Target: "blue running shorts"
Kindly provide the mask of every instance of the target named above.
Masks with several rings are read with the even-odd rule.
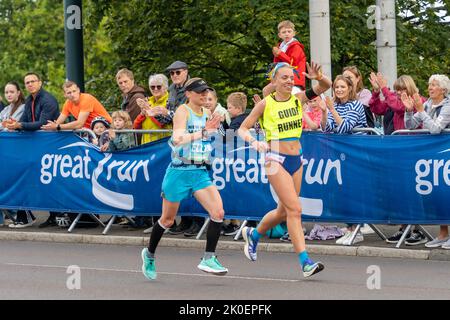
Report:
[[[185,199],[190,198],[197,191],[213,185],[209,173],[205,168],[197,168],[193,169],[183,168],[182,169],[169,166],[166,171],[162,185],[162,197],[171,202],[180,202]]]

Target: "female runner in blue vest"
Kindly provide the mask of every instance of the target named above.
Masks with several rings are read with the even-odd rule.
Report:
[[[293,95],[292,90],[294,83],[294,71],[288,63],[278,63],[274,69],[272,75],[272,82],[276,88],[275,92],[257,103],[252,111],[240,127],[239,132],[240,137],[260,152],[266,152],[265,161],[265,167],[268,178],[279,199],[278,207],[265,215],[257,228],[243,227],[243,236],[246,243],[244,251],[247,258],[253,261],[257,259],[257,245],[261,236],[283,221],[287,221],[288,231],[296,253],[297,253],[304,276],[308,277],[324,269],[323,263],[313,262],[308,256],[306,249],[304,235],[302,230],[301,219],[302,208],[299,199],[302,177],[302,150],[300,142],[300,138],[302,131],[302,103],[312,99],[329,89],[332,84],[331,80],[322,75],[321,67],[316,64],[307,65],[308,72],[304,76],[319,82],[313,88]],[[258,141],[250,134],[249,130],[259,120],[265,132],[266,141]]]
[[[219,126],[221,120],[219,116],[211,116],[210,111],[204,107],[209,88],[201,78],[192,78],[185,85],[186,95],[188,99],[188,103],[180,106],[175,113],[173,123],[173,135],[169,142],[172,149],[172,160],[166,172],[162,186],[163,203],[162,208],[162,215],[153,228],[148,247],[143,249],[141,254],[143,262],[142,270],[145,277],[150,280],[156,279],[157,275],[155,265],[155,254],[156,248],[165,231],[173,224],[179,208],[180,202],[184,199],[194,196],[210,215],[211,220],[207,232],[207,238],[205,254],[198,267],[202,271],[216,275],[224,275],[229,271],[220,264],[215,255],[215,251],[218,241],[224,216],[222,200],[218,191],[212,182],[208,172],[210,165],[209,161],[212,148],[208,136],[211,132],[215,132]]]

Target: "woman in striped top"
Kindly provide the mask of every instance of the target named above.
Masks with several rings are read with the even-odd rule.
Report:
[[[342,75],[338,75],[333,84],[334,104],[330,98],[326,99],[327,109],[322,105],[322,116],[321,127],[324,132],[332,132],[335,128],[337,133],[343,134],[348,133],[352,133],[352,130],[356,128],[366,128],[367,125],[365,113],[363,105],[357,100],[355,87],[353,85],[351,79]]]
[[[328,96],[326,99],[326,107],[321,106],[322,112],[322,123],[321,121],[322,130],[326,132],[331,132],[335,129],[338,134],[351,134],[353,129],[358,128],[363,128],[367,127],[366,117],[364,107],[357,99],[357,95],[356,88],[350,78],[339,74],[336,78],[333,84],[333,94],[335,102],[333,102]],[[357,226],[353,224],[347,224],[347,230],[344,236],[337,240],[336,244],[351,245],[350,239],[351,241],[352,232]],[[362,242],[364,239],[362,233],[358,232],[352,243]]]

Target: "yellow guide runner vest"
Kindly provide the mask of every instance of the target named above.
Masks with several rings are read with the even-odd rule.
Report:
[[[265,98],[266,104],[263,116],[260,120],[261,127],[265,130],[266,137],[266,141],[277,140],[292,138],[300,138],[302,133],[302,106],[300,101],[293,94],[288,101],[279,102],[275,100],[274,96],[271,94]]]

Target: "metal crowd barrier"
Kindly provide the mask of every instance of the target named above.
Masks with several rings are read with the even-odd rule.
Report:
[[[407,129],[403,129],[401,130],[397,130],[392,133],[392,135],[411,134],[431,134],[431,132],[427,129],[417,129],[411,130]],[[445,129],[440,133],[450,133],[450,129]]]
[[[378,130],[374,128],[369,128],[369,127],[367,128],[356,128],[352,129],[352,133],[369,133],[377,135],[382,135],[382,133]],[[333,128],[333,133],[337,133],[337,128],[335,128],[334,130]],[[321,132],[323,131],[319,131],[317,132]],[[310,130],[309,132],[311,132]],[[312,132],[314,132],[313,130]]]
[[[169,129],[153,130],[147,130],[127,129],[125,130],[116,130],[116,132],[125,133],[144,134],[153,134],[170,133],[174,130]],[[104,227],[104,231],[101,233],[105,235],[108,233],[117,216],[113,214],[106,225],[99,219],[94,214],[90,214],[91,217]],[[430,134],[430,131],[426,129],[420,129],[412,130],[405,129],[401,130],[398,130],[392,133],[392,135],[413,134]],[[381,132],[373,128],[359,128],[351,130],[354,133],[371,133],[377,135],[383,135]],[[386,235],[378,228],[374,224],[369,224],[370,227],[383,241],[387,239]],[[402,237],[396,245],[398,249],[405,240],[408,233],[413,226],[408,224]],[[69,131],[77,134],[81,134],[85,133],[89,134],[92,138],[96,138],[95,133],[89,129],[81,129],[79,130]],[[246,225],[249,222],[245,219],[241,224],[239,230],[234,238],[235,242],[241,238],[242,230]],[[211,219],[206,218],[202,227],[196,238],[196,239],[200,239],[207,227]],[[69,227],[68,232],[72,232],[81,218],[82,214],[79,214]],[[350,244],[352,244],[357,234],[363,225],[364,224],[358,224],[350,239]],[[429,240],[433,239],[432,235],[421,225],[416,225],[424,234]],[[128,216],[123,216],[133,224],[134,224],[134,220]],[[446,129],[441,132],[450,133],[450,129]],[[322,132],[319,130],[315,131],[308,131],[311,132]],[[252,129],[253,133],[256,130]]]
[[[414,130],[406,129],[397,130],[390,135],[415,134],[431,134],[430,130],[424,129],[418,129]],[[400,248],[400,247],[406,239],[407,236],[413,225],[407,225],[407,226],[402,236],[396,244],[396,248]],[[374,133],[378,135],[382,135],[382,133],[373,128],[358,128],[351,131],[355,133],[360,132],[369,132]],[[371,229],[384,241],[387,239],[386,235],[378,228],[372,224],[368,224]],[[353,244],[355,238],[360,229],[362,228],[363,224],[358,224],[356,228],[353,232],[350,238],[350,245]],[[417,225],[417,227],[429,240],[433,239],[432,235],[421,225]],[[444,129],[443,132],[446,133],[450,133],[450,129]]]
[[[426,134],[431,134],[431,132],[427,129],[416,129],[412,130],[408,129],[400,129],[402,130],[397,130],[392,133],[391,135],[407,135]],[[396,245],[396,248],[400,248],[400,247],[406,239],[406,238],[410,231],[413,225],[409,224],[404,231],[402,236],[399,240]],[[433,236],[421,225],[416,225],[419,230],[430,240],[432,240]],[[446,133],[450,133],[450,129],[445,129],[441,132]]]
[[[90,135],[93,139],[97,138],[95,133],[90,129],[85,128],[87,129],[81,129],[70,131],[72,130],[62,130],[65,132],[73,132],[77,134],[78,134],[82,135],[80,134],[86,133]]]
[[[105,235],[109,232],[115,221],[119,217],[125,218],[131,225],[135,225],[135,221],[132,217],[124,215],[124,216],[111,215],[111,216],[107,221],[106,226],[95,214],[88,214],[104,228],[102,234]],[[151,134],[172,133],[173,130],[169,129],[152,130],[130,129],[125,129],[123,130],[115,130],[115,132],[122,133],[133,133],[135,136],[135,141],[137,145],[139,144],[137,138],[137,134]],[[81,135],[85,133],[89,134],[93,139],[97,138],[96,134],[90,129],[85,128],[81,129],[72,131],[68,130],[70,132],[74,132]],[[83,214],[79,213],[70,226],[68,230],[69,233],[73,231],[80,220]],[[204,223],[207,225],[207,222]],[[201,237],[197,237],[198,239]]]

